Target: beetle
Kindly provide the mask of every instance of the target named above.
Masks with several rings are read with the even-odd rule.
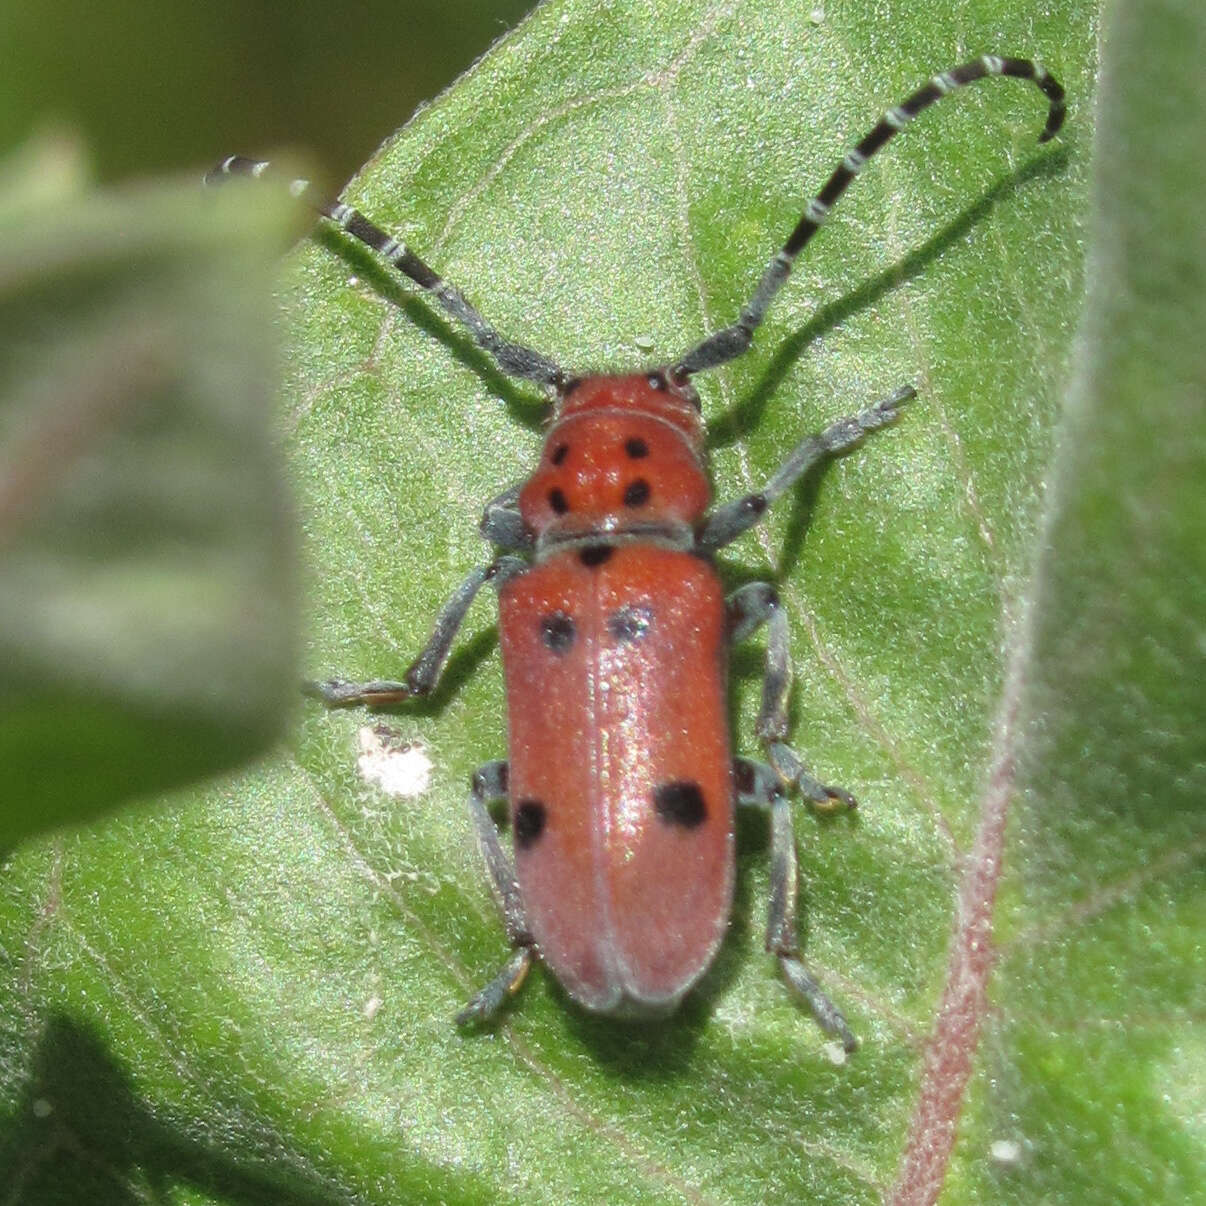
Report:
[[[850,793],[817,780],[788,743],[788,620],[771,584],[751,582],[725,598],[712,555],[746,532],[811,469],[894,421],[915,392],[910,386],[800,442],[762,489],[712,509],[700,401],[691,379],[744,353],[797,258],[866,163],[926,107],[963,86],[987,77],[1013,76],[1037,85],[1050,105],[1040,143],[1057,134],[1065,116],[1064,89],[1043,67],[1028,59],[986,55],[936,75],[885,115],[843,158],[765,270],[737,320],[703,339],[670,364],[624,374],[572,374],[543,354],[503,338],[462,294],[416,255],[346,203],[310,199],[308,182],[294,181],[292,191],[426,292],[508,375],[549,388],[556,403],[537,469],[487,504],[479,528],[498,553],[465,579],[439,614],[432,635],[401,681],[329,679],[306,688],[329,707],[395,705],[433,691],[468,608],[487,582],[496,590],[508,716],[508,760],[486,763],[473,776],[468,805],[514,951],[499,972],[456,1017],[460,1023],[487,1022],[498,1014],[539,956],[575,1002],[598,1014],[645,1019],[670,1013],[710,966],[727,929],[733,893],[735,806],[756,805],[770,810],[772,868],[766,947],[821,1026],[850,1052],[857,1044],[850,1027],[801,960],[796,933],[796,858],[790,801],[793,790],[822,807],[856,805]],[[769,632],[757,730],[766,761],[731,756],[726,704],[728,648],[764,624]],[[268,164],[232,155],[206,177],[212,183],[233,175],[260,176]],[[488,808],[507,802],[514,858],[505,849]]]

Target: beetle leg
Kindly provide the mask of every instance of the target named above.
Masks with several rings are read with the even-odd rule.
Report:
[[[531,946],[533,940],[529,930],[519,885],[512,862],[499,837],[498,830],[488,810],[488,803],[507,800],[508,763],[503,760],[483,764],[473,775],[469,806],[476,834],[486,862],[492,885],[498,897],[503,913],[508,937],[514,946]]]
[[[844,789],[822,783],[809,772],[797,754],[782,741],[789,728],[786,705],[790,683],[789,636],[786,615],[774,587],[767,583],[750,583],[734,592],[727,601],[731,640],[735,643],[744,639],[763,623],[767,624],[768,634],[761,705],[755,731],[766,747],[768,758],[784,784],[794,784],[806,798],[822,809],[834,808],[839,804],[854,808],[858,802]]]
[[[790,986],[807,1004],[823,1031],[841,1041],[846,1052],[854,1052],[858,1043],[840,1010],[828,997],[800,958],[797,930],[798,873],[794,833],[789,800],[784,792],[779,771],[771,766],[738,757],[733,763],[738,805],[770,807],[772,835],[771,891],[768,912],[766,950],[777,958]]]
[[[448,657],[452,644],[468,610],[481,587],[491,580],[497,589],[511,577],[527,568],[527,563],[517,557],[501,556],[488,565],[475,569],[458,588],[440,613],[429,641],[405,673],[403,681],[379,680],[356,682],[336,678],[319,682],[311,681],[303,683],[303,691],[332,707],[362,704],[372,707],[392,704],[427,695],[434,689]]]
[[[534,543],[531,533],[527,530],[517,505],[519,493],[524,483],[516,483],[486,504],[479,527],[482,535],[486,540],[501,548],[517,551],[531,549]]]
[[[482,765],[473,776],[469,804],[474,826],[487,866],[492,886],[501,906],[508,936],[515,950],[498,974],[480,991],[456,1017],[458,1025],[490,1021],[522,984],[534,956],[534,944],[528,925],[520,888],[511,860],[504,849],[487,807],[488,802],[506,799],[508,765],[503,760]]]
[[[704,523],[696,539],[695,550],[707,553],[724,546],[758,523],[769,507],[817,464],[851,450],[868,433],[893,422],[898,418],[900,408],[917,395],[913,386],[906,386],[856,415],[839,419],[818,434],[811,435],[798,444],[764,488],[717,507]]]

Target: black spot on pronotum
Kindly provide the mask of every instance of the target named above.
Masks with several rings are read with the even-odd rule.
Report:
[[[553,465],[558,465],[562,464],[569,451],[569,445],[566,443],[561,443],[553,450],[550,459]]]
[[[625,487],[623,498],[624,506],[635,507],[641,506],[648,502],[650,495],[650,485],[644,478],[636,478]]]
[[[692,829],[703,823],[707,816],[707,808],[702,790],[696,782],[680,780],[661,784],[653,790],[653,801],[656,814],[665,823]]]
[[[625,442],[625,451],[628,456],[633,459],[640,459],[648,456],[649,452],[648,446],[645,440],[639,437],[630,437]]]
[[[626,605],[609,614],[606,622],[608,630],[617,643],[626,643],[638,641],[647,634],[653,615],[651,607]]]
[[[594,544],[583,547],[579,553],[579,560],[581,564],[589,568],[596,568],[609,560],[614,552],[614,546],[607,544]]]
[[[563,612],[557,611],[544,615],[540,621],[540,631],[541,639],[545,646],[555,653],[561,654],[567,651],[573,643],[576,635],[573,618]]]
[[[569,509],[569,504],[562,490],[557,487],[553,487],[548,493],[548,501],[551,508],[555,514],[560,515],[565,514]]]
[[[529,798],[519,801],[516,806],[513,824],[514,843],[517,849],[525,850],[531,847],[540,837],[546,825],[546,807],[541,801]]]

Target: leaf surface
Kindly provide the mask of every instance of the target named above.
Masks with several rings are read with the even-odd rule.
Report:
[[[501,330],[579,370],[667,360],[736,314],[769,256],[844,150],[928,74],[985,50],[1040,54],[1073,98],[1065,137],[1037,149],[1045,103],[1030,85],[989,81],[929,112],[864,173],[801,263],[747,358],[700,379],[719,497],[761,485],[800,437],[910,381],[920,393],[900,423],[810,482],[721,559],[727,581],[775,580],[794,626],[794,740],[818,774],[859,796],[859,814],[815,822],[799,809],[805,956],[846,1011],[864,1046],[842,1066],[760,952],[767,886],[765,826],[744,820],[732,935],[707,981],[670,1022],[638,1028],[581,1016],[539,970],[496,1032],[461,1036],[449,1019],[506,954],[463,803],[470,772],[505,751],[504,713],[489,606],[479,603],[433,701],[376,718],[306,709],[294,743],[260,768],[151,816],[123,817],[87,836],[27,847],[7,870],[9,1181],[47,1199],[71,1175],[103,1201],[168,1189],[181,1201],[603,1201],[774,1202],[973,1201],[1143,1201],[1127,1167],[1192,1172],[1202,1086],[1194,1034],[1195,836],[1192,692],[1168,687],[1189,664],[1132,652],[1164,594],[1144,588],[1126,501],[1146,499],[1155,562],[1201,567],[1193,506],[1191,418],[1139,421],[1175,389],[1139,395],[1144,332],[1160,331],[1167,280],[1118,289],[1125,268],[1093,282],[1097,318],[1080,345],[1098,12],[1096,5],[911,5],[547,5],[384,148],[345,194],[461,286]],[[313,675],[399,676],[452,588],[489,554],[475,534],[480,506],[533,465],[543,413],[537,392],[503,379],[460,333],[335,234],[318,235],[291,264],[286,425],[305,531]],[[1123,180],[1162,114],[1155,100],[1102,143],[1102,164]],[[752,756],[761,659],[757,648],[735,659],[735,742]],[[1194,579],[1173,600],[1162,651],[1182,650]],[[1127,683],[1146,684],[1149,724],[1126,725]],[[1088,1054],[1120,1068],[1127,1061],[1090,1106]],[[1064,621],[1118,598],[1084,643]],[[1191,407],[1196,366],[1174,357],[1169,372]],[[1160,451],[1180,432],[1184,467],[1168,477]],[[1175,297],[1196,318],[1194,256]],[[420,788],[382,790],[380,768],[407,771]],[[1147,444],[1132,494],[1108,492]],[[1060,417],[1076,355],[1079,409]],[[1108,773],[1116,790],[1087,792],[1085,778]],[[1175,1097],[1152,1122],[1154,1085]],[[1160,47],[1173,63],[1192,38]],[[1135,70],[1113,77],[1125,99]]]

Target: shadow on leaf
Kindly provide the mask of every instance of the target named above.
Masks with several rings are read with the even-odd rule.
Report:
[[[291,1167],[287,1171],[273,1166],[273,1157],[234,1159],[231,1151],[247,1151],[245,1144],[218,1146],[176,1130],[141,1099],[126,1072],[116,1063],[103,1039],[88,1026],[62,1014],[54,1014],[46,1025],[34,1057],[28,1084],[13,1113],[0,1124],[7,1138],[0,1150],[0,1183],[8,1188],[9,1200],[27,1203],[79,1201],[101,1206],[173,1199],[176,1187],[185,1186],[241,1206],[272,1206],[287,1201],[298,1206],[328,1206],[346,1197]],[[280,1141],[266,1134],[260,1138],[265,1152]]]

